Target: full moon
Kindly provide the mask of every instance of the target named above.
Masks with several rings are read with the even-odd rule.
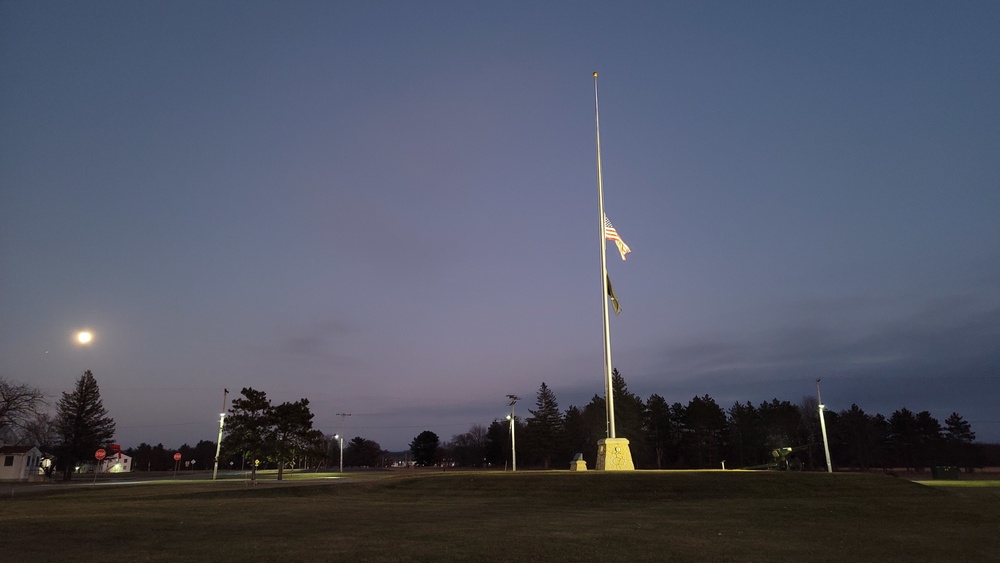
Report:
[[[92,340],[93,336],[90,332],[82,331],[77,334],[77,340],[82,344],[87,344]]]

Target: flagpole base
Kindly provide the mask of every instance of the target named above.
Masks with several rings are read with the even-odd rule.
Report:
[[[606,438],[598,441],[598,453],[595,468],[596,470],[617,471],[631,471],[635,469],[632,459],[629,446],[629,441],[625,438]]]

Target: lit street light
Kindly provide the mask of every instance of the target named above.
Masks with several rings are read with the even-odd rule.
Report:
[[[339,444],[340,453],[339,472],[343,474],[343,436],[338,434],[334,435],[335,440],[338,440]]]
[[[219,458],[221,450],[221,444],[224,426],[225,412],[220,413],[220,422],[216,453],[215,454],[212,479],[216,481],[218,469],[219,463]]]
[[[821,399],[820,386],[820,380],[819,378],[816,379],[818,406],[819,415],[821,426],[821,430],[824,446],[825,456],[828,472],[832,474],[832,465],[826,429],[824,413],[825,407]]]
[[[343,473],[343,435],[335,434],[335,439],[339,439],[340,447],[340,473]],[[347,416],[351,416],[351,413],[337,413],[335,414],[341,418],[341,431],[343,431],[344,426],[344,422]]]
[[[506,417],[510,420],[510,427],[512,455],[512,471],[516,471],[516,460],[515,437],[515,428],[514,405],[520,399],[515,395],[510,394],[506,396],[510,401],[509,405],[511,406],[511,414]]]
[[[215,455],[213,473],[213,480],[215,480],[217,476],[220,452],[221,452],[221,445],[223,434],[226,402],[228,394],[228,389],[224,389],[224,396],[222,406],[223,411],[220,415],[220,423],[217,443],[217,447]]]

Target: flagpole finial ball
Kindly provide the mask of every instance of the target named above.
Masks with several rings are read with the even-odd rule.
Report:
[[[593,75],[594,78],[597,78],[598,74],[597,72],[594,72]]]

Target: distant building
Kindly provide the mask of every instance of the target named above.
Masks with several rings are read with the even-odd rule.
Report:
[[[28,481],[41,475],[41,466],[42,454],[36,446],[1,446],[0,451],[0,481]]]
[[[131,472],[133,469],[133,461],[132,457],[125,454],[112,452],[112,453],[100,461],[99,470],[102,473],[112,473]]]

